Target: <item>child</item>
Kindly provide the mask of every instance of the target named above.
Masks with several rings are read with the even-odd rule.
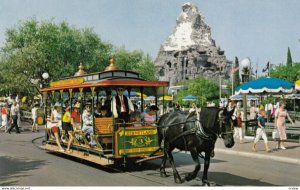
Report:
[[[142,126],[141,116],[140,112],[133,112],[131,115],[131,119],[130,119],[134,127],[135,126]]]
[[[234,137],[238,137],[241,144],[242,143],[243,143],[242,129],[242,125],[241,112],[237,112],[237,119],[236,117],[237,123],[237,127],[234,127],[235,130]]]
[[[256,151],[256,144],[260,139],[262,137],[265,143],[265,148],[267,152],[271,152],[270,147],[269,149],[267,137],[265,131],[265,125],[266,121],[265,116],[266,118],[266,113],[263,109],[262,111],[261,109],[260,114],[258,118],[258,128],[256,130],[256,136],[254,140],[254,145],[253,143],[252,150],[255,151]]]

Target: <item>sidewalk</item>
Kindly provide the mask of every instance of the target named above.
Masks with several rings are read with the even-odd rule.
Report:
[[[271,160],[288,163],[300,165],[300,144],[298,143],[286,142],[285,143],[286,150],[279,149],[277,150],[276,148],[277,142],[273,141],[269,141],[269,146],[272,151],[273,152],[267,152],[265,151],[264,142],[265,141],[261,140],[257,143],[256,148],[257,151],[255,152],[252,151],[252,148],[254,137],[246,136],[244,139],[244,143],[240,145],[239,141],[235,140],[235,145],[231,148],[229,149],[224,146],[223,140],[219,139],[218,139],[216,143],[215,149],[216,155],[218,152],[220,153],[236,155],[254,158]]]

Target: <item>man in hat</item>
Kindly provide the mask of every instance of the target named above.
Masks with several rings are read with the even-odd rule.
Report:
[[[130,118],[130,113],[133,112],[134,112],[134,107],[131,101],[127,96],[123,95],[124,89],[125,88],[119,87],[117,89],[117,94],[112,100],[112,112],[114,117],[122,120],[126,122],[125,123],[129,122]]]

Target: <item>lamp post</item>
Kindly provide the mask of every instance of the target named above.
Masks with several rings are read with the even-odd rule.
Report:
[[[46,126],[44,127],[47,128],[47,121],[46,123],[47,115],[47,92],[43,92],[42,95],[42,101],[44,108],[44,115],[43,122]],[[40,84],[40,88],[42,88],[47,86],[47,82],[46,82],[49,77],[49,74],[46,72],[45,71],[42,75],[42,80]],[[45,140],[48,140],[48,134],[45,129]]]
[[[174,98],[175,90],[173,89],[171,90],[172,96],[172,106],[174,110]]]
[[[250,70],[251,66],[251,62],[249,58],[246,58],[241,61],[242,71],[242,83],[245,83],[249,81]],[[243,116],[243,120],[245,123],[245,129],[247,132],[247,103],[246,94],[243,94],[243,110],[244,114]]]

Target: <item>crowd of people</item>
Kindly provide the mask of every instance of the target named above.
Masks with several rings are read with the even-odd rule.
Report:
[[[90,146],[96,146],[95,138],[93,139],[94,130],[93,125],[93,115],[95,118],[102,117],[114,117],[118,122],[125,123],[131,126],[150,126],[148,125],[156,126],[156,124],[160,115],[160,109],[155,105],[145,105],[145,111],[141,113],[137,106],[132,103],[131,99],[124,95],[124,87],[120,87],[116,89],[116,95],[112,96],[111,90],[106,90],[106,98],[98,100],[94,109],[91,101],[85,101],[83,106],[81,107],[79,101],[75,102],[72,106],[67,104],[69,102],[59,103],[54,103],[47,126],[54,136],[59,147],[59,151],[71,152],[70,148],[74,139],[72,131],[75,130],[80,130],[89,135]],[[252,147],[252,151],[256,151],[256,146],[261,138],[264,140],[265,148],[267,152],[271,151],[268,142],[266,131],[265,132],[266,123],[274,121],[274,126],[277,131],[278,135],[275,140],[278,140],[277,149],[286,149],[284,143],[288,139],[285,131],[286,127],[286,118],[293,124],[294,124],[285,107],[285,103],[281,102],[274,105],[269,103],[264,106],[260,105],[255,105],[252,101],[250,108],[250,113],[248,120],[257,121],[257,126],[254,128],[255,136]],[[11,133],[12,129],[15,129],[16,133],[20,133],[19,127],[20,111],[20,107],[16,101],[14,101],[9,109],[7,108],[7,104],[2,105],[1,112],[1,117],[2,121],[0,129],[3,128],[6,132]],[[243,124],[244,114],[240,102],[235,101],[231,101],[226,104],[222,104],[222,106],[226,106],[228,110],[232,112],[232,123],[234,131],[234,138],[238,140],[239,143],[244,143]],[[31,112],[32,118],[32,132],[38,131],[37,112],[39,107],[38,104],[33,104]],[[68,140],[66,150],[64,150],[60,144],[61,138],[61,130],[65,131]],[[197,107],[196,103],[192,103],[188,112],[200,111],[200,108]],[[173,105],[174,111],[182,111],[182,107],[178,101]],[[80,111],[80,107],[83,110],[81,115]]]

